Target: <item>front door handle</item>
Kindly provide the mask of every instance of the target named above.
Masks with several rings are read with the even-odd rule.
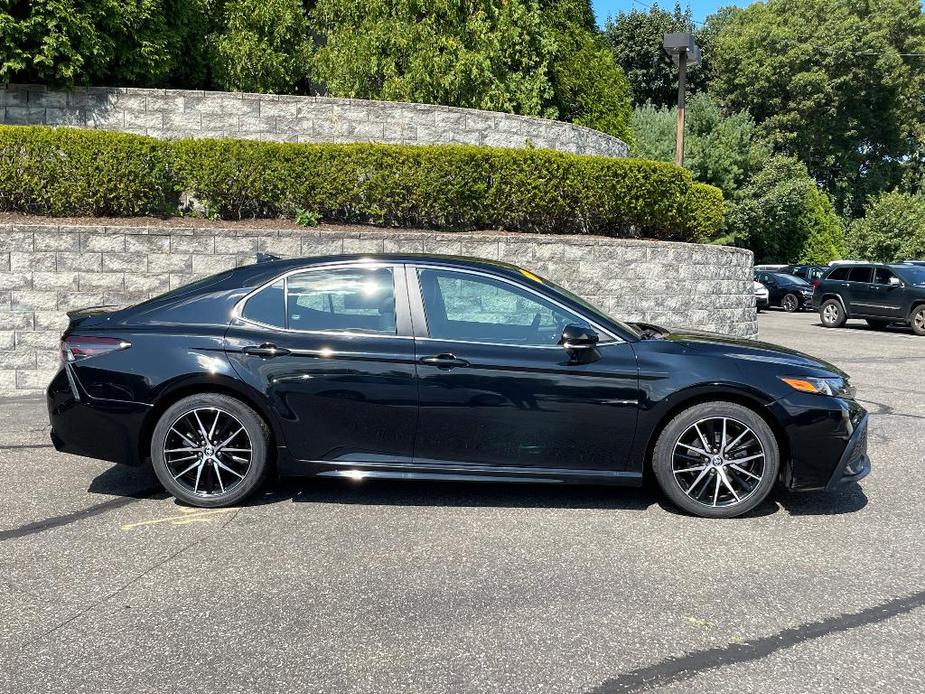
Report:
[[[458,358],[454,354],[448,353],[443,353],[436,355],[421,357],[420,362],[427,365],[434,366],[443,369],[450,369],[460,367],[466,367],[471,364],[467,360]]]
[[[268,358],[288,355],[291,353],[288,349],[278,347],[271,343],[264,343],[258,346],[246,346],[241,350],[246,354]]]

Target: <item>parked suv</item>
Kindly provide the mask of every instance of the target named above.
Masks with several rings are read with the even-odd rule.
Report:
[[[790,274],[772,272],[758,271],[754,273],[754,280],[761,283],[768,289],[770,306],[777,306],[782,308],[787,312],[793,312],[812,307],[813,287],[803,279]]]
[[[881,264],[872,263],[837,266],[823,278],[815,289],[813,303],[819,310],[822,323],[825,327],[842,327],[848,319],[865,319],[872,327],[881,328],[893,323],[909,324],[917,335],[925,335],[925,267],[908,264]]]

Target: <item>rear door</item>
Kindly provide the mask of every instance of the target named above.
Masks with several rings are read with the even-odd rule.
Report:
[[[849,313],[856,315],[877,315],[871,312],[876,308],[878,297],[872,286],[873,274],[873,266],[852,266],[849,271],[843,295],[848,307]]]
[[[402,265],[367,263],[339,264],[291,272],[251,294],[237,309],[237,316],[226,334],[226,350],[238,374],[253,387],[266,395],[282,426],[288,451],[298,460],[334,463],[377,462],[409,463],[412,458],[417,412],[417,396],[413,341]]]
[[[632,345],[602,331],[597,360],[585,364],[572,361],[558,342],[566,323],[591,323],[585,317],[558,304],[524,284],[484,272],[442,267],[409,267],[409,288],[415,325],[420,391],[420,417],[415,449],[415,466],[465,466],[468,472],[541,469],[609,471],[618,476],[625,467],[635,432],[639,393],[637,364]]]

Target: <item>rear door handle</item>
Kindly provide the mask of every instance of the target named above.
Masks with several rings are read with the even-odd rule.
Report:
[[[291,353],[288,349],[278,347],[271,343],[264,343],[258,346],[246,346],[241,350],[246,354],[269,358],[288,355]]]
[[[466,367],[471,364],[467,360],[458,358],[454,354],[448,353],[443,353],[436,355],[421,357],[420,362],[427,365],[434,366],[443,369],[450,369],[460,367]]]

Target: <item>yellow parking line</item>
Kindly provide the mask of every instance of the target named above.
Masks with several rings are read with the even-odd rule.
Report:
[[[209,516],[237,511],[237,508],[223,508],[221,509],[206,510],[190,509],[180,509],[180,515],[132,523],[120,527],[124,531],[133,529],[137,527],[163,523],[170,523],[174,525],[183,525],[198,522],[209,522]]]

